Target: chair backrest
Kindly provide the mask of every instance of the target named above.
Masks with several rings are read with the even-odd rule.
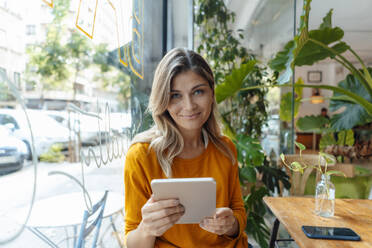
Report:
[[[289,175],[291,184],[291,188],[290,191],[291,195],[298,196],[303,196],[304,194],[307,181],[313,169],[312,167],[307,167],[302,174],[299,172],[294,172],[285,166],[281,160],[278,161],[280,161],[280,165],[285,167],[288,175]],[[286,163],[290,164],[295,161],[301,162],[309,166],[317,166],[319,162],[321,166],[325,166],[326,162],[324,158],[322,157],[320,157],[320,159],[318,154],[303,154],[300,158],[300,154],[295,154],[291,155],[285,155]]]
[[[92,248],[95,248],[99,234],[100,229],[104,211],[106,201],[107,197],[108,191],[105,191],[104,195],[101,199],[100,201],[93,205],[93,206],[90,212],[87,210],[84,211],[84,215],[83,220],[78,238],[78,240],[75,246],[75,248],[83,248],[84,246],[86,237],[96,228],[93,238],[92,244]],[[94,218],[89,218],[97,213],[98,213]]]

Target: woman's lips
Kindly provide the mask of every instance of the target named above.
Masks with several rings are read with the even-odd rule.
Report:
[[[201,112],[189,115],[181,115],[182,118],[187,119],[193,119],[197,118],[200,114],[200,113]]]

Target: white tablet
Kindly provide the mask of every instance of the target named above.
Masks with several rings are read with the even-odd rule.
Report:
[[[178,198],[180,202],[185,208],[185,213],[176,224],[194,224],[199,223],[205,217],[210,217],[214,215],[216,208],[216,181],[212,178],[175,178],[171,179],[155,179],[151,181],[151,185],[155,200],[174,198]]]

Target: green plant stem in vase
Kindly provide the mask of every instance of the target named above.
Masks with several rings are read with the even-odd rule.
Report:
[[[320,181],[318,183],[316,187],[315,202],[315,213],[320,216],[325,217],[333,217],[334,215],[335,197],[335,187],[333,184],[330,180],[330,175],[323,174]]]
[[[335,187],[330,180],[330,176],[334,174],[339,174],[345,176],[344,172],[338,171],[333,170],[327,171],[328,165],[334,165],[336,162],[336,158],[330,154],[319,152],[319,157],[317,165],[311,165],[307,163],[302,157],[302,152],[306,149],[304,145],[295,141],[295,144],[299,149],[300,152],[299,161],[294,161],[289,164],[286,160],[284,153],[280,155],[284,165],[292,171],[297,172],[303,174],[306,168],[312,168],[317,170],[321,175],[321,180],[317,184],[316,188],[315,201],[315,213],[320,216],[325,217],[330,217],[334,216],[335,196]],[[324,164],[324,170],[321,165],[321,164]]]

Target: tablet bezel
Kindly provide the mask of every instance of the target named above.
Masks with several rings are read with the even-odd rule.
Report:
[[[185,213],[176,224],[198,224],[205,217],[210,217],[214,215],[216,210],[216,183],[214,179],[210,177],[205,177],[201,178],[182,178],[160,179],[155,179],[151,181],[151,186],[155,200],[178,198],[180,202],[185,208]]]

